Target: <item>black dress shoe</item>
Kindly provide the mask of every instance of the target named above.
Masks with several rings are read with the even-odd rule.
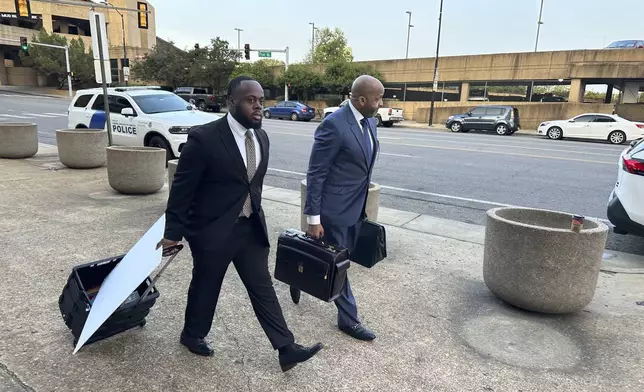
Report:
[[[182,333],[180,339],[180,343],[187,347],[190,351],[198,355],[206,357],[214,355],[214,351],[208,342],[201,338],[195,338],[189,337]]]
[[[351,327],[339,327],[341,331],[342,331],[351,336],[359,340],[367,341],[371,341],[375,339],[376,335],[371,331],[367,328],[361,324],[357,324]]]
[[[310,347],[304,347],[297,344],[293,343],[289,345],[279,349],[279,361],[282,371],[285,372],[293,368],[299,363],[305,362],[316,354],[322,349],[323,345],[318,343]]]
[[[290,291],[291,297],[294,303],[297,304],[299,303],[301,296],[301,290],[298,289],[291,286],[290,289]]]

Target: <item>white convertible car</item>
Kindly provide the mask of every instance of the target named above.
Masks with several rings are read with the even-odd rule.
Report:
[[[549,121],[541,123],[538,128],[537,134],[546,136],[551,139],[561,139],[565,137],[587,139],[606,140],[614,144],[621,144],[644,137],[644,123],[638,123],[627,120],[617,115],[602,114],[596,113],[587,113],[565,120]]]

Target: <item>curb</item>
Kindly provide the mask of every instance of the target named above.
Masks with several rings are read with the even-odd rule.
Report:
[[[5,90],[0,88],[0,93],[5,93],[21,95],[40,97],[52,98],[59,99],[70,99],[73,97],[59,95],[49,94],[36,93],[20,91],[10,90]]]

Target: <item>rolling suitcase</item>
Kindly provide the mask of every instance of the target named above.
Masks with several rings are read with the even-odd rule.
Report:
[[[121,255],[73,267],[58,301],[60,313],[66,325],[70,330],[74,338],[73,344],[76,346],[92,306],[93,301],[96,296],[103,281],[122,259],[126,255]],[[163,251],[163,256],[171,256],[152,280],[148,277],[137,288],[84,344],[89,344],[112,336],[138,326],[145,326],[146,318],[160,294],[155,286],[159,277],[183,247],[183,244]]]
[[[291,229],[280,233],[278,240],[274,278],[324,301],[331,302],[339,296],[345,284],[347,273],[350,263],[347,249],[330,245],[312,238],[297,230]]]

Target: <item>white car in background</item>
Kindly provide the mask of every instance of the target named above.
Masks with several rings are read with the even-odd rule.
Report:
[[[596,113],[586,113],[567,120],[547,121],[540,124],[537,131],[538,134],[546,136],[551,139],[561,139],[565,137],[587,139],[606,140],[613,144],[622,144],[639,138],[644,137],[644,123],[638,123],[627,120],[617,115],[613,115]]]
[[[390,127],[395,123],[403,121],[403,109],[395,108],[390,108],[380,108],[376,116],[377,126],[381,126]],[[342,107],[347,105],[349,103],[349,99],[343,101],[339,106],[335,107],[328,107],[323,110],[323,118],[325,118]]]
[[[610,195],[607,210],[607,216],[610,222],[615,226],[613,232],[620,234],[631,234],[644,236],[644,139],[637,141],[633,141],[629,147],[623,151],[620,157],[618,165],[618,173],[616,185]]]
[[[112,140],[113,144],[119,146],[148,146],[166,149],[168,160],[178,158],[183,147],[187,140],[188,132],[192,127],[217,120],[221,115],[213,114],[195,110],[195,107],[174,93],[162,90],[157,87],[118,87],[108,89],[108,106],[110,113]],[[68,109],[68,126],[72,129],[78,128],[107,129],[102,87],[93,89],[78,90]]]

